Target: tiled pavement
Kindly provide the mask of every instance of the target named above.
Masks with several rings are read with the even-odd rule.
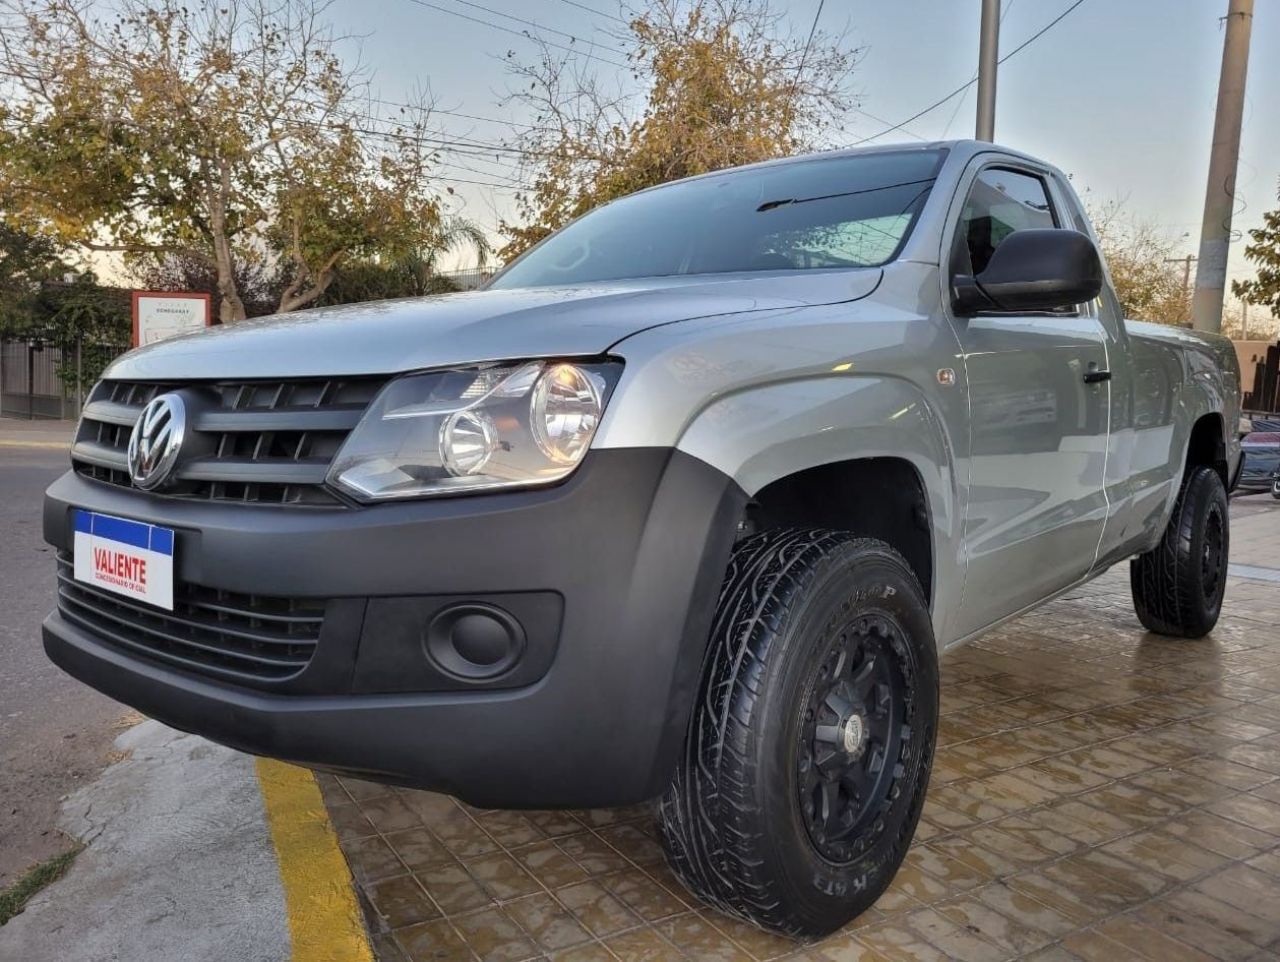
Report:
[[[322,789],[360,889],[367,898],[381,962],[436,960],[761,960],[1007,959],[1062,960],[1280,960],[1280,580],[1232,577],[1222,623],[1206,641],[1180,642],[1144,634],[1132,612],[1125,565],[944,659],[939,752],[920,830],[901,873],[875,907],[832,939],[805,946],[757,930],[699,905],[664,867],[648,809],[529,813],[485,812],[437,795],[321,776]],[[1233,504],[1233,563],[1280,570],[1280,503],[1254,498]]]

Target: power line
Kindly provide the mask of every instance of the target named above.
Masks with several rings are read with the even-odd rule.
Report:
[[[956,100],[956,105],[946,125],[943,130],[942,139],[945,139],[956,119],[960,110],[965,102],[966,97],[961,97]],[[1009,0],[1003,5],[998,22],[1002,26],[1009,12],[1014,4],[1015,0]],[[979,74],[975,71],[972,79],[976,81]]]
[[[900,129],[946,103],[956,96],[967,90],[976,83],[976,77],[905,120],[875,134],[856,141],[855,145],[865,143]],[[1014,49],[998,60],[998,64],[1003,64],[1047,32],[1082,4],[1086,0],[1076,0],[1067,9]]]
[[[435,114],[508,126],[528,130],[538,130],[538,125],[507,119],[463,112],[441,108],[432,105],[416,104],[376,97],[355,95],[354,99],[402,110],[421,110],[429,114]],[[0,75],[22,80],[32,79],[29,75],[0,70]],[[392,123],[397,122],[392,118],[379,117],[374,119],[384,122]],[[501,146],[481,142],[488,146]]]
[[[628,70],[630,65],[604,57],[534,36],[526,31],[520,31],[432,3],[427,0],[409,0],[421,6],[451,15],[519,37],[576,55]]]
[[[824,7],[825,0],[819,0],[819,2],[812,21],[811,26],[796,73],[796,79],[792,89],[799,84],[811,45],[815,35],[817,26]]]
[[[415,143],[441,153],[459,153],[472,159],[485,162],[484,152],[477,152],[477,148],[488,148],[487,152],[502,151],[522,156],[537,156],[532,153],[516,149],[480,144],[469,144],[465,141],[453,141],[428,135],[389,131],[359,125],[349,121],[385,122],[376,117],[349,117],[347,124],[306,119],[291,118],[281,122],[285,125],[314,129],[347,130],[397,143]],[[494,172],[477,170],[455,161],[440,159],[441,165],[457,167],[488,177],[501,177],[503,182],[473,180],[431,173],[428,179],[508,190],[525,190],[529,186]],[[235,114],[253,120],[260,119],[258,115],[246,110],[235,110]],[[0,76],[20,76],[0,70]],[[116,121],[125,125],[136,126],[126,121]]]
[[[891,122],[886,119],[871,113],[859,107],[853,107],[853,111],[881,124],[890,124]],[[926,141],[930,139],[923,136],[911,130],[907,129],[903,125],[902,132],[920,141]]]
[[[453,2],[494,15],[541,30],[569,38],[573,43],[585,39],[574,34],[521,18],[511,14],[482,5],[471,0],[453,0]]]
[[[413,110],[424,109],[430,113],[437,113],[448,116],[484,122],[500,124],[527,129],[536,129],[536,125],[500,118],[467,113],[430,106],[417,105],[373,97],[363,97],[359,99],[386,106]]]
[[[578,0],[561,0],[563,3],[625,25],[629,25],[629,22],[625,19],[616,15],[598,9],[577,1]]]

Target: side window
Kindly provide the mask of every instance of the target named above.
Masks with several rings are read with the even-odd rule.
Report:
[[[1016,230],[1032,228],[1055,228],[1059,226],[1044,182],[1040,177],[1008,169],[988,168],[980,172],[973,184],[963,210],[957,232],[955,254],[962,261],[954,266],[963,273],[979,274],[985,269],[994,251],[1008,234]]]

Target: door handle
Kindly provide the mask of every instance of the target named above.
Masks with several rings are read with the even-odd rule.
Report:
[[[1112,375],[1110,371],[1104,370],[1090,370],[1083,374],[1083,379],[1086,384],[1091,384],[1109,381]]]

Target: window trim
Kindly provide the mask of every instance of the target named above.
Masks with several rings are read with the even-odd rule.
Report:
[[[963,196],[958,188],[953,199],[954,209],[948,212],[948,222],[943,237],[945,254],[940,252],[941,278],[943,289],[943,303],[947,315],[953,322],[957,319],[951,307],[952,280],[955,275],[955,243],[963,236],[960,227],[969,198],[978,179],[988,170],[1003,170],[1034,178],[1042,184],[1054,222],[1054,229],[1065,229],[1060,215],[1063,199],[1055,177],[1051,172],[1017,157],[1001,155],[979,163],[971,174],[962,174]],[[1094,318],[1092,308],[1077,305],[1073,311],[977,311],[972,317],[1011,317]]]
[[[1048,212],[1053,222],[1054,229],[1063,229],[1056,199],[1046,176],[1039,172],[1034,172],[1011,165],[997,162],[986,165],[978,169],[970,182],[954,226],[952,258],[955,256],[955,239],[965,236],[959,229],[966,209],[977,184],[984,174],[989,171],[1001,171],[1027,177],[1039,183],[1049,207]],[[954,259],[949,265],[950,272],[955,273]]]

